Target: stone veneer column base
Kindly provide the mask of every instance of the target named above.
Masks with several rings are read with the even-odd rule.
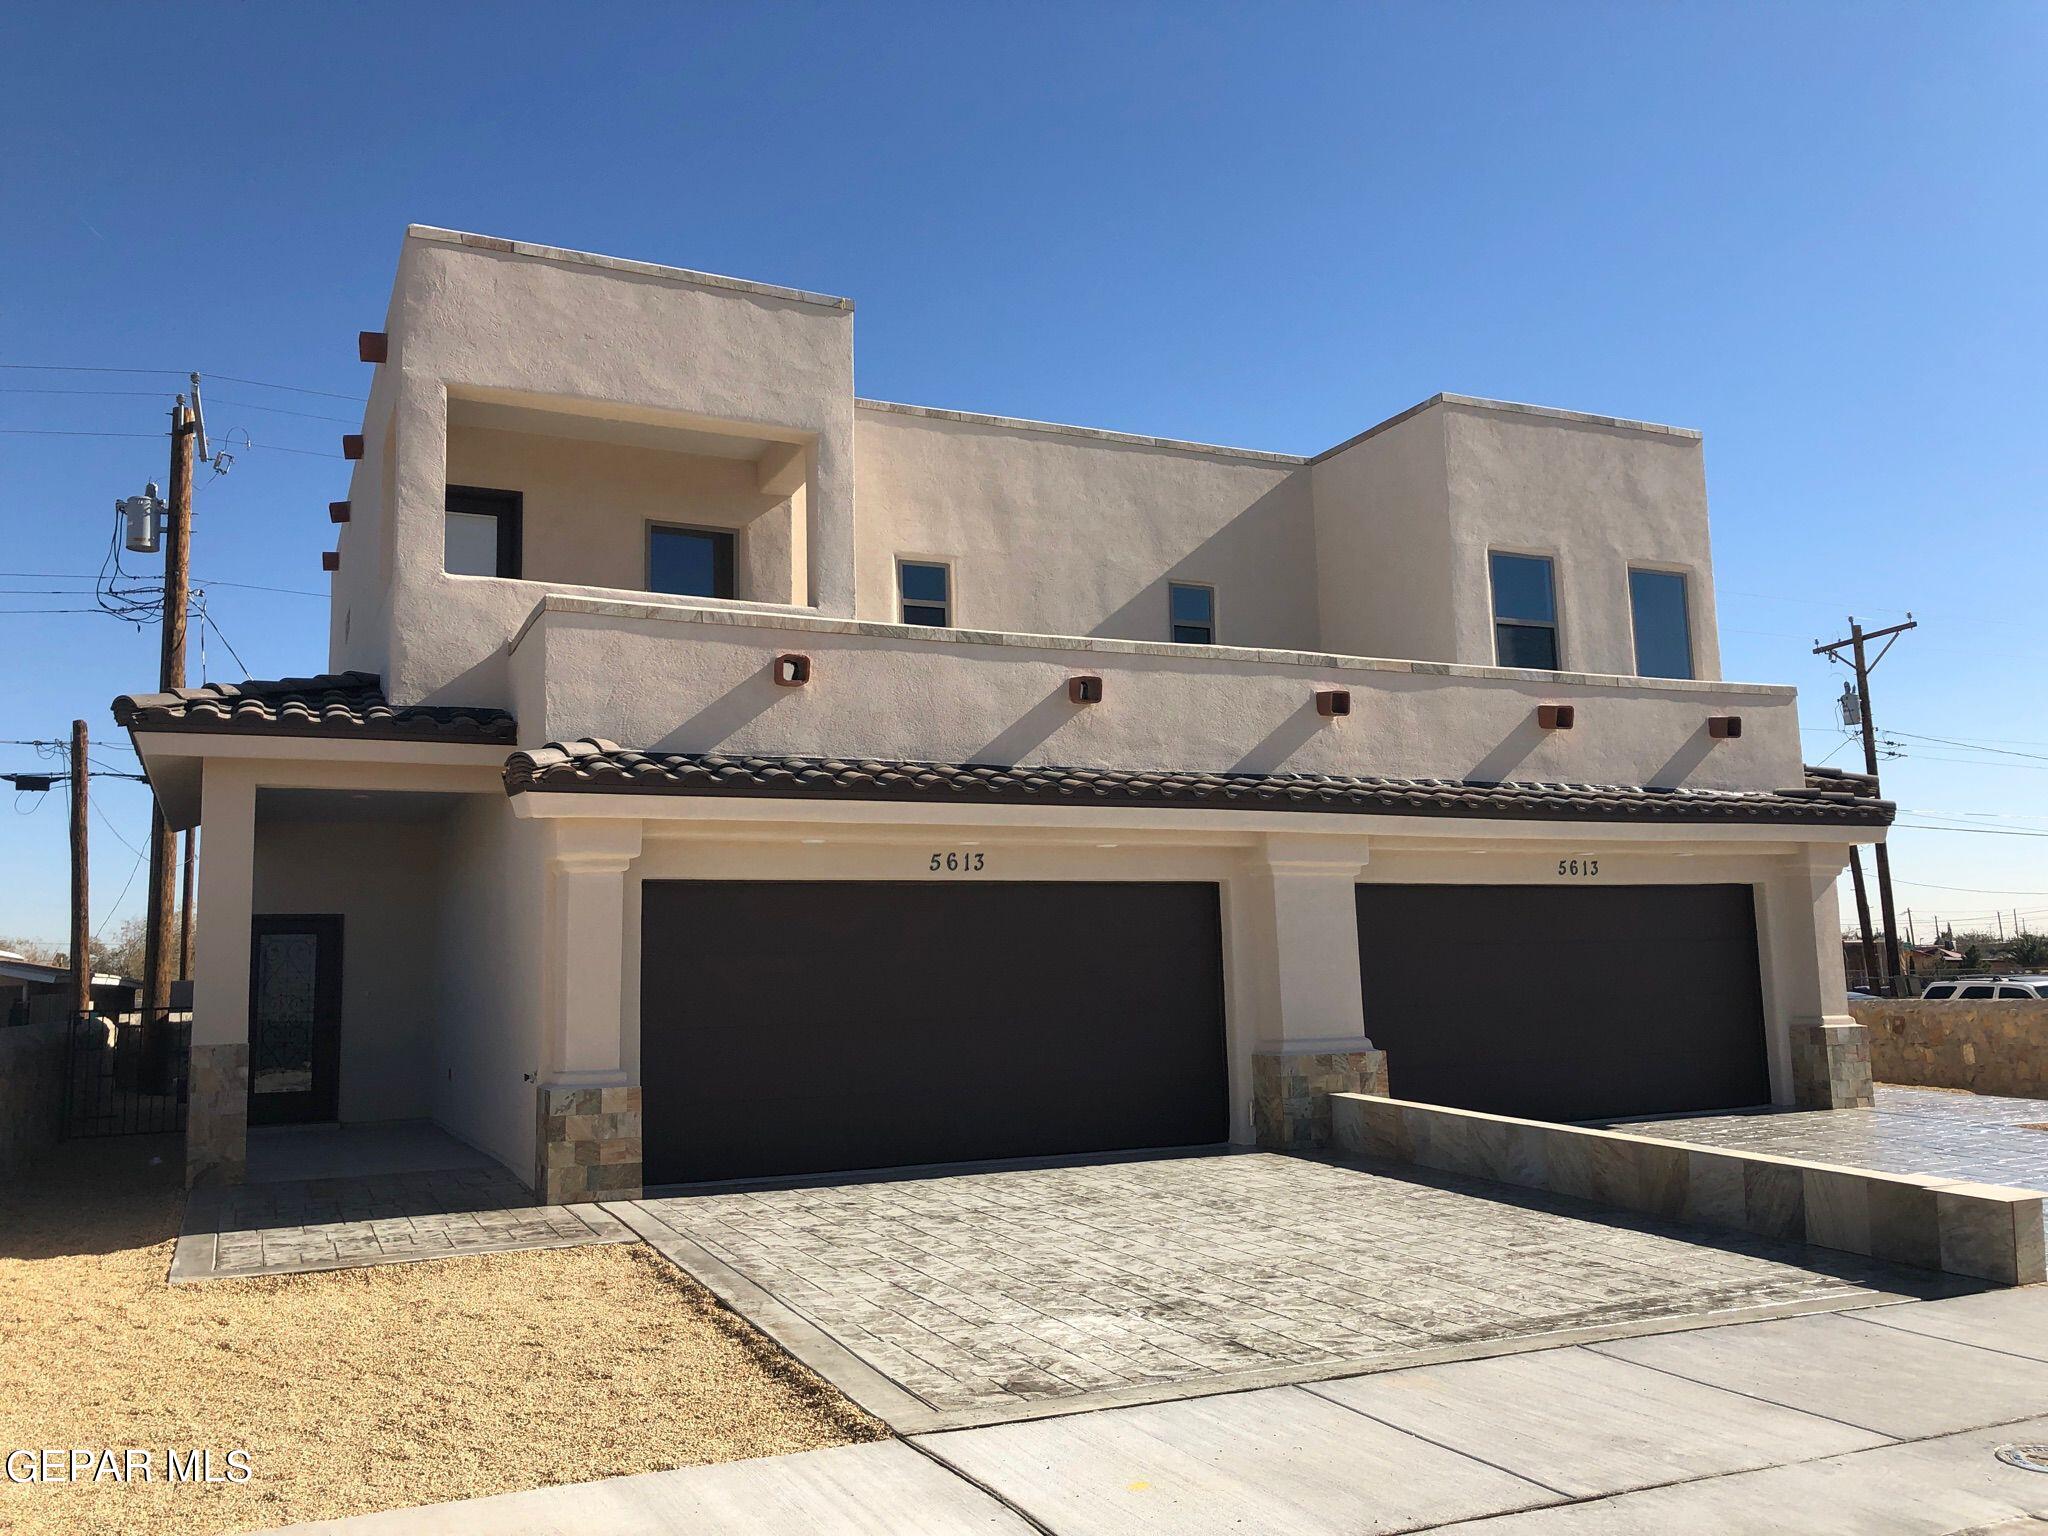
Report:
[[[1389,1092],[1385,1052],[1364,1047],[1350,1050],[1256,1051],[1252,1057],[1254,1139],[1258,1147],[1269,1150],[1308,1151],[1326,1149],[1332,1141],[1330,1093],[1362,1093],[1383,1096]]]
[[[642,1091],[638,1086],[566,1087],[541,1085],[537,1090],[536,1192],[545,1204],[569,1204],[618,1199],[637,1199],[641,1195],[643,1170]]]
[[[242,1183],[246,1173],[249,1078],[249,1047],[247,1042],[191,1046],[188,1074],[185,1176],[186,1187]]]
[[[1795,1102],[1802,1108],[1819,1109],[1870,1108],[1874,1103],[1868,1031],[1865,1026],[1848,1020],[1795,1022],[1790,1035],[1791,1064]]]

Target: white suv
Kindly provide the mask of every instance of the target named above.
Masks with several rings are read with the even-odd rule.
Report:
[[[2004,977],[1968,977],[1931,984],[1921,993],[1922,1000],[2027,1000],[2048,998],[2048,976],[2008,976]]]

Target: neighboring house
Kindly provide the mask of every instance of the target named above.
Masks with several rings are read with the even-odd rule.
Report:
[[[1954,975],[1965,959],[1961,952],[1935,945],[1909,945],[1901,945],[1900,958],[1901,968],[1905,977],[1925,979],[1941,975]],[[1846,982],[1850,987],[1877,991],[1878,978],[1866,976],[1860,935],[1851,931],[1843,936],[1843,956]],[[1877,933],[1873,941],[1880,969],[1882,965],[1884,939],[1882,933]]]
[[[204,822],[188,1155],[193,1178],[239,1176],[250,1120],[430,1118],[567,1200],[668,1182],[1193,1143],[1313,1145],[1321,1092],[1365,1086],[1552,1118],[1868,1098],[1846,1002],[1834,886],[1852,845],[1881,839],[1893,811],[1860,776],[1802,769],[1793,689],[1721,681],[1700,436],[1669,427],[1442,394],[1311,458],[857,399],[849,301],[726,278],[420,227],[405,237],[385,331],[362,338],[376,369],[337,535],[328,674],[116,701],[173,826]]]
[[[66,1016],[73,1006],[72,974],[68,966],[33,962],[13,951],[0,951],[0,1025],[20,1025]],[[114,975],[94,972],[90,985],[95,1011],[112,1018],[138,1007],[141,983]]]

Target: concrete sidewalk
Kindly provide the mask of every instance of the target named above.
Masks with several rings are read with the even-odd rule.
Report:
[[[1939,1536],[2048,1519],[2048,1476],[1998,1460],[2000,1446],[2048,1442],[2048,1287],[1755,1322],[933,1434],[900,1441],[626,1478],[295,1528],[353,1536],[614,1532],[629,1535],[1047,1532],[1062,1536],[1149,1532],[1330,1536],[1453,1529],[1507,1535],[1660,1531]]]

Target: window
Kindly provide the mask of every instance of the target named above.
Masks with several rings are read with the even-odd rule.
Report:
[[[734,595],[734,534],[725,531],[652,524],[649,530],[647,590],[664,594],[731,599]]]
[[[1645,677],[1689,679],[1694,676],[1689,619],[1687,578],[1681,573],[1631,567],[1629,577],[1637,675]]]
[[[2023,986],[2003,985],[1997,989],[1997,999],[2032,999],[2036,995],[2032,989]]]
[[[1169,588],[1170,625],[1172,642],[1193,644],[1215,644],[1215,594],[1212,586],[1172,583]]]
[[[950,623],[950,573],[946,564],[903,560],[898,565],[901,605],[901,621],[906,624],[933,627],[947,627]]]
[[[1962,988],[1958,994],[1959,999],[1966,1000],[1992,999],[1994,989],[1987,985],[1973,985]]]
[[[445,494],[444,570],[451,574],[519,578],[521,574],[521,532],[522,498],[519,492],[450,486]]]
[[[1497,663],[1502,666],[1555,671],[1560,667],[1552,561],[1544,557],[1493,552],[1490,557]]]
[[[1924,1000],[1947,1000],[1953,998],[1957,989],[1953,984],[1938,984],[1927,987],[1922,995]]]

